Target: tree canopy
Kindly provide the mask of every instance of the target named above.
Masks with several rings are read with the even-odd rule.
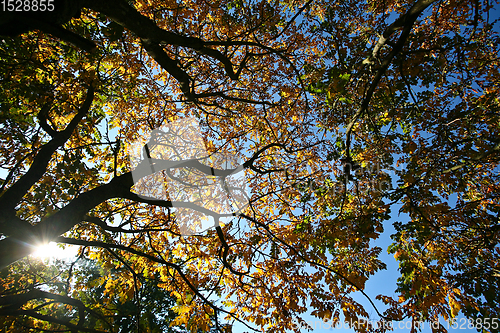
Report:
[[[14,332],[49,330],[80,332],[165,332],[165,324],[191,331],[229,331],[235,322],[249,330],[272,332],[301,331],[305,313],[334,322],[345,319],[361,332],[384,332],[388,327],[369,325],[370,312],[375,312],[380,322],[453,320],[460,313],[481,323],[500,315],[500,237],[499,202],[500,120],[499,26],[496,0],[280,1],[58,0],[52,13],[2,13],[0,28],[0,178],[0,323]],[[367,294],[364,287],[369,278],[387,266],[380,258],[381,251],[390,251],[400,264],[396,296]],[[50,241],[81,246],[78,259],[86,264],[40,264],[27,257],[39,245]],[[388,249],[377,246],[375,241],[391,224],[395,231]],[[353,294],[361,293],[371,307],[363,307]],[[380,310],[374,302],[375,297],[387,306]],[[499,326],[489,325],[487,332],[499,332]],[[434,326],[433,331],[447,331],[443,326]]]

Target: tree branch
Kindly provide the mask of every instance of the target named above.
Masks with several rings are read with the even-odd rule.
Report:
[[[387,42],[389,37],[396,31],[403,27],[403,30],[397,42],[390,53],[386,57],[382,63],[370,85],[364,97],[361,105],[346,129],[346,158],[350,158],[350,150],[352,130],[354,126],[363,113],[367,111],[369,105],[372,97],[381,79],[389,67],[394,58],[402,49],[413,27],[414,23],[420,14],[429,6],[438,0],[418,0],[408,11],[408,12],[399,17],[395,22],[388,27],[375,46],[369,58],[363,61],[363,65],[371,63],[374,57],[378,57],[379,50]]]
[[[140,14],[136,9],[129,5],[125,1],[115,0],[102,1],[96,0],[88,0],[84,3],[87,7],[100,12],[134,33],[141,39],[147,51],[160,65],[177,79],[181,77],[180,71],[187,75],[175,64],[175,68],[168,62],[164,59],[166,55],[158,50],[163,48],[159,44],[165,44],[188,47],[200,53],[208,56],[219,61],[224,66],[227,76],[233,80],[237,80],[238,76],[233,69],[233,65],[230,60],[220,52],[205,46],[204,41],[199,38],[184,36],[159,28],[154,21]],[[185,85],[185,80],[180,80],[181,86]],[[168,66],[163,67],[162,63]],[[158,55],[161,59],[157,59]]]
[[[20,294],[0,296],[0,315],[4,316],[7,315],[17,315],[26,313],[30,316],[34,317],[41,314],[31,311],[27,312],[21,309],[28,301],[36,299],[51,299],[57,302],[74,306],[79,309],[79,321],[77,325],[75,325],[67,321],[63,321],[50,316],[44,316],[43,319],[47,321],[61,324],[73,328],[78,327],[79,331],[98,332],[90,329],[85,329],[83,326],[85,318],[85,312],[87,312],[102,320],[111,328],[111,326],[104,317],[89,308],[81,301],[68,296],[55,294],[37,289],[33,289],[26,293]]]
[[[88,113],[94,97],[94,89],[91,85],[88,90],[86,98],[78,112],[64,130],[59,132],[46,144],[40,149],[28,171],[0,197],[0,210],[3,214],[0,214],[0,226],[5,222],[3,218],[7,215],[12,216],[15,206],[26,193],[42,176],[45,172],[54,152],[66,142],[84,116]]]
[[[113,244],[96,241],[91,241],[62,237],[58,237],[56,241],[68,244],[99,247],[106,249],[119,249],[139,256],[172,268],[175,270],[193,293],[202,300],[215,311],[220,311],[227,314],[250,329],[255,330],[232,313],[215,305],[202,294],[200,292],[191,282],[182,270],[182,267],[176,264],[167,261],[162,258],[155,257],[155,256],[139,251],[129,247],[118,244]]]
[[[41,221],[36,225],[21,233],[17,233],[15,237],[10,237],[0,241],[0,269],[1,269],[33,252],[37,245],[52,241],[62,234],[68,231],[75,225],[81,222],[89,210],[101,203],[113,198],[122,197],[126,197],[133,185],[133,178],[131,173],[127,173],[112,179],[110,183],[100,186],[82,194],[73,200],[66,206],[54,214]],[[11,223],[15,225],[19,225],[19,219],[13,215],[9,217],[3,217],[6,224]]]

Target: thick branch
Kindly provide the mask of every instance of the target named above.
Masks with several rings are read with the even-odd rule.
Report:
[[[36,289],[34,289],[26,293],[20,294],[0,296],[0,315],[19,315],[27,312],[21,308],[30,300],[41,299],[51,299],[57,302],[74,306],[78,308],[79,312],[79,321],[77,325],[71,324],[71,327],[77,327],[81,330],[86,331],[83,326],[85,318],[85,312],[87,312],[104,321],[105,321],[108,326],[111,327],[105,318],[91,309],[86,307],[82,301],[63,295],[56,294]],[[58,322],[53,320],[56,319],[47,315],[44,319],[50,322],[56,322],[67,326],[65,321]],[[31,316],[39,314],[33,311],[27,314]],[[89,330],[90,332],[94,332],[94,330]]]
[[[153,46],[161,48],[160,44],[165,44],[188,47],[217,60],[222,63],[228,76],[233,80],[239,79],[233,69],[233,65],[230,60],[220,52],[205,46],[204,41],[199,38],[184,36],[159,28],[154,21],[142,15],[125,1],[115,0],[102,1],[98,0],[86,0],[86,6],[100,12],[119,24],[136,34],[143,42],[149,54],[163,66],[156,56],[161,54],[157,50],[149,53]],[[175,70],[171,65],[163,68],[177,78],[175,71],[182,71],[178,66]],[[179,81],[182,85],[184,81]],[[166,56],[161,55],[163,59]],[[174,69],[174,73],[170,72]]]
[[[181,69],[178,66],[177,62],[170,58],[167,53],[163,49],[163,47],[149,40],[144,39],[142,43],[144,47],[151,57],[155,59],[161,67],[169,73],[179,82],[181,90],[189,101],[193,99],[193,94],[191,90],[191,79],[189,75]]]
[[[21,199],[27,192],[42,176],[46,171],[48,164],[51,159],[54,152],[66,142],[84,116],[88,113],[94,97],[94,87],[89,87],[86,98],[79,111],[64,130],[56,133],[52,139],[40,149],[28,171],[0,197],[0,231],[4,232],[4,228],[8,225],[8,220],[14,216],[14,208]]]
[[[133,184],[133,179],[131,173],[127,173],[113,179],[110,183],[100,186],[82,194],[62,209],[21,234],[1,240],[0,241],[0,269],[28,255],[35,250],[36,245],[41,243],[53,241],[55,238],[68,231],[75,225],[81,222],[89,210],[101,203],[113,198],[122,197],[126,196]],[[20,220],[16,217],[4,218],[5,222],[15,224]]]
[[[409,10],[388,27],[375,46],[371,56],[368,61],[366,60],[362,63],[370,63],[374,56],[374,55],[378,55],[380,49],[388,40],[389,36],[393,34],[397,30],[404,28],[397,42],[390,53],[386,56],[371,83],[367,91],[360,107],[349,124],[346,129],[346,157],[350,157],[350,150],[352,129],[362,114],[366,112],[370,103],[372,97],[381,79],[389,67],[394,58],[402,49],[413,27],[413,25],[420,14],[430,5],[437,0],[418,0]]]
[[[391,35],[397,31],[401,29],[409,26],[413,26],[414,22],[423,11],[430,5],[438,0],[419,0],[404,14],[402,15],[388,27],[386,29],[375,45],[373,49],[371,57],[373,59],[377,58],[382,47],[387,44]]]
[[[73,330],[74,331],[82,332],[101,333],[106,333],[108,332],[89,328],[82,327],[78,325],[72,324],[71,322],[59,319],[48,315],[44,315],[39,313],[32,310],[23,310],[19,311],[18,315],[25,315],[41,320],[58,324],[63,325]]]
[[[48,112],[50,111],[52,104],[51,102],[47,102],[40,110],[38,116],[40,127],[52,137],[54,137],[57,135],[57,131],[56,131],[48,124],[47,120]]]
[[[35,158],[27,173],[20,178],[15,184],[8,189],[0,199],[0,208],[4,211],[13,209],[19,201],[31,187],[32,185],[36,183],[45,172],[48,164],[54,152],[67,141],[78,124],[81,120],[88,112],[94,97],[94,88],[90,87],[85,100],[76,116],[72,119],[70,123],[63,131],[59,132],[46,144],[40,149],[40,151]]]
[[[96,48],[96,44],[92,41],[85,38],[71,31],[66,29],[59,25],[54,24],[50,24],[43,21],[36,21],[36,27],[44,32],[74,45],[75,46],[88,52],[93,52]]]
[[[219,214],[208,209],[189,202],[170,201],[140,196],[130,191],[134,183],[132,173],[130,172],[114,178],[110,183],[100,186],[80,195],[61,210],[32,227],[27,227],[21,232],[16,232],[14,236],[0,241],[0,269],[30,254],[41,243],[49,242],[68,231],[74,226],[82,221],[90,210],[99,204],[113,198],[124,198],[139,202],[165,207],[183,207],[192,209],[215,218],[234,216],[234,214]],[[264,151],[272,147],[280,147],[290,153],[285,144],[273,143],[265,146],[255,153],[253,157],[235,169],[221,170],[205,166],[196,160],[178,161],[171,161],[153,160],[154,166],[167,168],[178,167],[193,167],[209,175],[226,176],[244,168],[254,168],[253,163]],[[15,216],[3,216],[4,224],[18,227],[23,223],[28,224]],[[145,160],[138,171],[141,178],[156,172],[146,165],[149,161]]]

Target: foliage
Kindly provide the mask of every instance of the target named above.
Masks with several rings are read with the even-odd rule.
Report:
[[[72,327],[70,322],[87,320],[94,331],[103,331],[132,332],[138,330],[142,332],[181,332],[181,328],[169,327],[176,314],[172,309],[177,303],[165,289],[158,287],[158,280],[141,277],[137,279],[138,287],[132,295],[123,293],[131,290],[117,284],[122,277],[123,272],[114,268],[106,270],[91,260],[79,258],[70,263],[57,259],[52,261],[28,257],[17,262],[1,272],[3,309],[2,325],[8,332],[25,332],[28,327],[35,327],[39,330],[64,330]],[[52,318],[46,322],[42,321],[50,316]],[[23,300],[19,295],[29,296]],[[33,320],[33,317],[41,320]],[[86,329],[83,325],[80,329]]]
[[[309,310],[318,318],[357,323],[358,332],[383,330],[365,324],[370,312],[352,297],[358,290],[374,306],[379,320],[453,320],[461,311],[467,318],[497,318],[499,314],[499,159],[499,36],[493,1],[398,0],[384,1],[230,1],[82,0],[79,15],[60,14],[62,27],[42,20],[27,25],[24,34],[4,37],[0,44],[1,193],[0,198],[0,261],[2,268],[0,315],[6,327],[64,328],[70,331],[165,331],[165,318],[174,330],[181,326],[190,331],[229,331],[234,321],[257,330],[276,332],[301,330],[298,324]],[[160,129],[187,119],[197,119],[207,156],[148,156],[136,166],[128,158],[136,143],[168,147],[152,139]],[[191,201],[176,198],[173,192],[158,194],[152,190],[171,188],[176,179],[187,188],[203,177],[209,179],[203,186],[220,179],[225,192],[248,196],[248,204],[232,212],[221,212],[215,202]],[[392,222],[395,230],[389,250],[399,262],[398,298],[365,294],[366,280],[387,265],[378,258],[382,250],[373,243]],[[49,240],[82,246],[81,260],[91,260],[99,266],[36,265],[24,258],[38,245]],[[193,221],[201,215],[208,216],[215,227],[195,235],[185,235],[181,225],[182,215]],[[232,171],[243,169],[246,186],[227,186]],[[242,161],[237,169],[225,170],[223,155]],[[397,206],[410,220],[391,221]],[[386,304],[385,312],[375,307],[374,296]],[[142,185],[134,184],[134,167],[140,173]],[[74,283],[63,284],[75,273]],[[61,13],[67,1],[59,1]]]

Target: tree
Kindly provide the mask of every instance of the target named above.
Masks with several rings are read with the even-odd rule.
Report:
[[[0,200],[0,262],[9,281],[16,281],[14,262],[27,256],[37,244],[52,241],[83,246],[82,255],[120,272],[109,285],[124,285],[123,304],[134,299],[141,279],[162,281],[157,285],[177,300],[175,324],[191,330],[230,329],[221,319],[269,331],[300,330],[301,315],[310,309],[318,318],[353,322],[358,331],[376,331],[365,321],[370,315],[351,295],[358,290],[369,300],[381,321],[453,319],[460,310],[469,318],[498,318],[499,230],[498,180],[499,142],[498,26],[490,1],[461,2],[440,0],[308,2],[222,1],[213,4],[200,1],[104,1],[84,0],[68,14],[60,14],[57,29],[33,21],[21,35],[1,40],[1,149],[3,176]],[[368,278],[386,266],[378,257],[382,249],[372,244],[389,222],[397,228],[390,249],[400,263],[399,299],[377,295],[389,308],[380,311],[364,289]],[[58,323],[31,307],[46,296],[23,290],[2,296],[0,300],[15,299],[33,320],[63,325],[72,331],[119,330],[119,322],[108,327],[79,315]],[[411,217],[409,222],[388,221],[396,204]],[[198,234],[185,233],[186,220],[195,230],[204,218],[214,226]],[[92,308],[94,300],[82,294],[74,307]],[[244,179],[233,176],[244,169]]]
[[[106,269],[91,260],[80,257],[71,263],[59,259],[51,261],[28,257],[11,265],[8,270],[4,270],[1,278],[2,286],[2,327],[9,332],[25,332],[27,328],[34,327],[38,330],[60,330],[75,329],[93,332],[102,331],[132,332],[138,330],[142,332],[183,332],[181,327],[169,327],[175,317],[176,300],[164,289],[158,286],[158,279],[147,279],[142,276],[136,276],[133,282],[141,286],[131,290],[134,296],[130,296],[131,288],[116,288],[118,283],[123,282],[123,269],[110,268]],[[84,326],[72,325],[72,320],[79,323],[90,322],[93,329]]]

